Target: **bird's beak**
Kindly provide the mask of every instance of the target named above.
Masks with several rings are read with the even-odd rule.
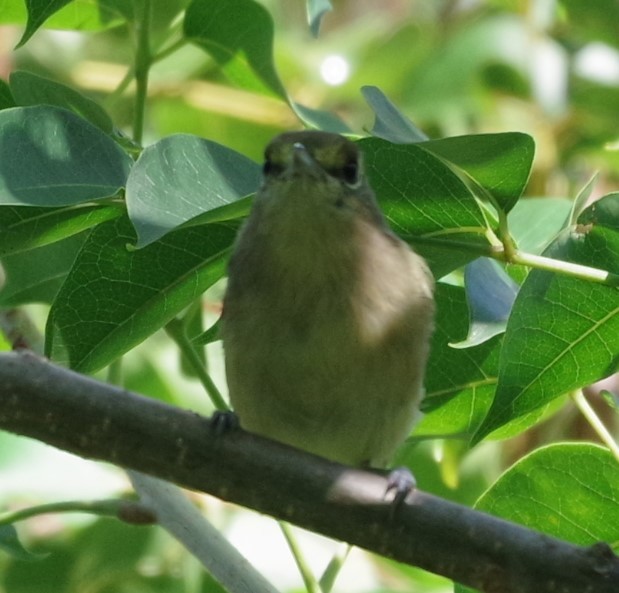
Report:
[[[304,145],[299,142],[293,143],[292,168],[293,171],[306,174],[311,174],[316,175],[321,169]]]

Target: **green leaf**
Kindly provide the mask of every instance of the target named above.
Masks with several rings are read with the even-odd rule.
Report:
[[[127,248],[135,242],[135,233],[128,219],[123,217],[100,225],[91,232],[51,309],[46,332],[46,351],[52,359],[82,372],[91,372],[103,367],[140,343],[171,320],[224,274],[227,257],[235,236],[235,229],[222,223],[177,230],[145,248],[138,250]]]
[[[375,114],[375,120],[374,125],[371,131],[372,136],[378,137],[394,143],[413,143],[427,141],[428,137],[420,130],[403,114],[399,110],[386,96],[378,87],[372,86],[363,86],[361,89],[362,95]]]
[[[26,27],[21,39],[16,47],[23,46],[50,16],[71,2],[73,0],[25,0],[28,13],[28,19]]]
[[[529,274],[518,295],[508,323],[500,362],[499,381],[495,399],[487,417],[475,437],[476,442],[504,424],[544,405],[565,393],[580,388],[612,374],[619,368],[619,289],[578,278],[534,269]],[[579,218],[577,227],[561,234],[545,253],[548,256],[619,273],[619,194],[611,194],[589,207]]]
[[[13,525],[0,525],[0,549],[16,559],[25,561],[41,559],[43,556],[36,554],[34,554],[25,549],[19,540],[16,529]]]
[[[593,444],[575,443],[562,443],[537,449],[508,469],[478,501],[476,508],[576,544],[587,546],[599,541],[614,542],[619,541],[619,470],[617,461],[607,449]]]
[[[256,191],[261,181],[261,167],[255,162],[235,151],[215,142],[188,135],[175,135],[164,139],[144,150],[132,170],[127,183],[126,197],[128,211],[138,235],[138,247],[143,247],[157,240],[168,232],[199,215],[208,211],[213,216],[218,208],[225,207]]]
[[[322,19],[326,13],[332,10],[333,8],[329,0],[307,0],[307,14],[309,27],[314,37],[318,37]]]
[[[2,264],[6,274],[6,285],[0,292],[0,305],[6,307],[13,307],[30,303],[51,303],[55,298],[75,259],[76,255],[84,242],[87,234],[83,233],[57,242],[22,253],[8,256],[2,258]]]
[[[113,140],[91,124],[68,111],[50,106],[32,106],[0,110],[0,204],[44,206],[64,206],[111,196],[118,192],[125,184],[128,173],[133,161]]]
[[[421,235],[443,231],[456,231],[464,227],[477,227],[482,234],[486,229],[487,223],[474,197],[464,184],[443,161],[417,144],[400,145],[376,138],[364,138],[357,143],[363,151],[368,177],[385,213],[397,232],[404,234]]]
[[[10,108],[16,106],[15,100],[14,99],[9,86],[6,81],[0,78],[0,110]]]
[[[193,218],[183,225],[182,228],[188,228],[194,226],[198,226],[214,222],[235,221],[246,217],[250,212],[254,196],[251,195],[244,198],[239,199],[226,205],[216,207],[213,210],[207,211]]]
[[[563,198],[555,198],[545,197],[543,198],[522,198],[509,213],[509,225],[510,233],[516,241],[518,248],[526,252],[537,254],[541,254],[551,241],[568,223],[573,201]]]
[[[484,88],[484,94],[489,95],[504,95],[524,101],[528,101],[532,97],[531,80],[528,73],[518,63],[508,64],[502,61],[493,61],[491,57],[486,64],[480,67],[480,71],[479,78]]]
[[[608,265],[606,269],[617,270],[617,259],[613,259],[619,254],[619,192],[615,192],[605,196],[594,203],[581,214],[577,220],[577,231],[585,234],[597,256],[602,257],[605,253],[609,256],[605,260]]]
[[[453,348],[451,344],[463,340],[468,328],[468,313],[464,288],[438,282],[436,286],[435,296],[437,305],[436,327],[432,342],[425,380],[426,396],[421,405],[424,414],[414,433],[415,437],[457,437],[468,440],[481,424],[493,401],[498,379],[499,360],[503,337],[498,335],[478,345],[462,349]],[[558,398],[554,403],[535,410],[509,423],[493,434],[493,438],[509,438],[534,425],[555,411],[562,401]]]
[[[421,405],[424,414],[414,433],[415,437],[457,437],[468,440],[479,427],[491,406],[497,385],[502,336],[498,335],[478,345],[462,349],[453,348],[452,343],[463,339],[468,330],[468,313],[464,288],[438,282],[435,294],[437,308],[436,327],[431,346],[425,381],[426,395]],[[562,401],[558,398],[554,403],[535,410],[509,423],[493,434],[493,438],[509,438],[534,425],[555,411]]]
[[[350,127],[345,123],[335,114],[322,110],[310,108],[294,102],[290,102],[291,107],[299,119],[309,128],[343,134],[347,134],[351,133]]]
[[[79,233],[86,229],[119,216],[124,212],[124,206],[120,204],[84,204],[72,207],[58,208],[30,207],[26,206],[20,207],[5,206],[0,208],[0,256],[3,257],[9,254],[40,247]]]
[[[357,143],[363,151],[368,177],[383,210],[395,232],[415,242],[417,250],[427,259],[437,278],[478,256],[480,245],[488,245],[483,237],[488,224],[475,198],[461,180],[442,159],[427,151],[419,144],[396,144],[377,138],[364,138]],[[430,240],[417,244],[414,239],[423,235],[439,236],[443,239],[451,238],[471,244],[471,252],[465,252],[460,244],[452,250],[439,247],[435,251],[430,247]],[[478,236],[471,233],[472,228],[478,229]]]
[[[217,341],[221,339],[220,330],[220,325],[221,318],[220,318],[207,329],[193,338],[191,340],[193,345],[198,347],[206,345]]]
[[[465,439],[476,430],[486,414],[491,404],[497,381],[501,337],[497,336],[477,346],[461,350],[452,348],[450,343],[462,340],[466,334],[468,325],[468,314],[464,288],[438,283],[435,294],[437,305],[436,329],[432,341],[425,382],[426,396],[422,403],[423,417],[414,435],[430,436],[459,435]]]
[[[586,207],[595,186],[598,180],[598,174],[596,172],[583,187],[578,193],[573,202],[570,217],[570,223],[575,224],[578,218]]]
[[[0,11],[0,22],[4,23],[23,24],[27,22],[27,26],[17,47],[24,45],[41,26],[65,30],[99,30],[119,24],[122,20],[123,6],[129,4],[124,0],[98,0],[94,2],[90,0],[29,0],[25,2],[9,2],[5,0]]]
[[[46,104],[64,108],[87,120],[107,134],[111,133],[113,129],[113,123],[110,117],[99,104],[71,88],[56,82],[25,71],[18,71],[11,74],[10,79],[10,85],[13,96],[18,105],[23,106]]]
[[[487,240],[478,235],[470,234],[458,235],[458,240],[452,244],[450,240],[437,241],[430,238],[421,238],[408,235],[404,236],[405,240],[409,241],[417,252],[426,260],[435,278],[439,279],[460,268],[481,255],[488,253],[489,249]]]
[[[471,135],[434,140],[423,144],[424,148],[454,164],[479,184],[493,199],[497,207],[505,212],[509,212],[519,199],[529,179],[535,148],[534,140],[526,134],[512,132],[508,133]]]
[[[184,22],[184,33],[186,37],[209,53],[220,67],[225,75],[235,84],[247,90],[275,96],[287,100],[287,95],[276,71],[273,58],[273,22],[271,16],[263,6],[252,0],[228,0],[224,2],[217,0],[193,0],[187,9]]]
[[[600,395],[606,404],[612,409],[617,412],[619,412],[619,394],[614,393],[607,390],[601,390]]]
[[[102,588],[120,593],[137,592],[146,593],[159,590],[167,592],[173,590],[175,586],[164,583],[161,587],[161,581],[151,577],[147,586],[144,580],[140,580],[135,569],[149,555],[150,551],[157,548],[155,531],[146,527],[138,528],[129,528],[124,522],[105,519],[99,519],[77,533],[71,550],[75,555],[75,559],[66,570],[62,592],[69,593],[66,583],[83,583],[92,581],[92,575],[97,575],[97,581],[105,584]]]
[[[519,461],[505,472],[475,504],[476,509],[525,526],[538,531],[578,545],[589,546],[601,541],[612,543],[619,541],[619,473],[616,461],[608,450],[592,444],[562,443],[538,449]],[[454,590],[458,593],[469,593],[475,590],[458,585]]]

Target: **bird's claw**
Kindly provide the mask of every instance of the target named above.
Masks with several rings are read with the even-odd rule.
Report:
[[[387,486],[385,494],[385,497],[391,493],[393,493],[392,509],[398,508],[404,501],[408,495],[410,493],[416,489],[416,481],[413,475],[409,469],[405,467],[399,467],[390,471],[387,477]]]

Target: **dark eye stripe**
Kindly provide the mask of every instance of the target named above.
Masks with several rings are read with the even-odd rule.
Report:
[[[336,178],[341,180],[348,184],[353,185],[357,183],[359,179],[359,166],[356,161],[352,161],[340,167],[328,169],[329,174]]]
[[[272,161],[268,159],[263,163],[263,172],[264,176],[276,176],[283,172],[284,168],[283,166]]]
[[[350,184],[355,184],[358,180],[359,168],[358,163],[355,161],[346,164],[342,169],[342,176],[345,181]]]

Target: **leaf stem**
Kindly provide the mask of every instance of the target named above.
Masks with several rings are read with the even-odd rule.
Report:
[[[606,445],[619,463],[619,446],[615,441],[613,437],[610,433],[584,395],[581,389],[571,393],[572,400],[604,444]]]
[[[120,507],[128,501],[121,499],[104,499],[96,501],[67,501],[45,504],[0,514],[0,525],[7,525],[43,514],[66,512],[82,512],[104,516],[117,516]]]
[[[320,579],[319,584],[323,593],[329,593],[332,589],[336,578],[343,566],[353,546],[349,544],[343,543],[340,548],[336,551]]]
[[[175,342],[181,351],[182,354],[195,372],[201,382],[213,404],[217,410],[226,411],[230,409],[227,403],[204,366],[202,361],[187,336],[184,324],[178,319],[173,319],[165,327],[167,333]]]
[[[152,7],[151,0],[140,0],[135,3],[137,16],[136,19],[136,39],[137,43],[134,68],[136,84],[135,111],[134,118],[133,139],[136,143],[141,144],[143,136],[146,103],[148,87],[148,79],[152,58],[150,47],[150,27]]]
[[[131,67],[129,67],[123,78],[114,90],[106,97],[105,102],[106,104],[110,105],[117,101],[122,94],[127,88],[133,80],[135,75],[134,69]]]
[[[444,229],[437,231],[429,232],[425,234],[419,238],[426,239],[433,239],[436,237],[444,237],[454,235],[460,235],[469,233],[474,234],[481,236],[485,236],[488,229],[485,227],[474,226],[470,227],[460,227],[456,228]]]
[[[283,521],[278,521],[278,523],[296,563],[305,585],[308,593],[323,593],[320,585],[311,571],[298,545],[298,543],[290,525]]]
[[[163,60],[183,47],[188,44],[188,39],[182,38],[176,41],[167,47],[161,50],[152,57],[152,62],[158,62]]]
[[[570,276],[593,282],[615,287],[619,287],[619,275],[605,270],[584,265],[525,252],[515,249],[509,252],[505,250],[505,245],[497,247],[489,244],[453,240],[427,236],[405,236],[403,239],[414,244],[426,244],[461,251],[465,250],[478,256],[487,257],[506,263],[520,265]]]
[[[499,230],[499,237],[503,247],[503,252],[507,262],[511,262],[517,251],[512,237],[509,231],[508,218],[503,209],[497,208],[498,216]]]
[[[524,265],[534,268],[563,274],[598,283],[614,286],[619,286],[619,275],[601,269],[538,255],[523,252],[516,250],[508,260],[506,253],[504,252],[495,253],[492,257],[508,263]]]

